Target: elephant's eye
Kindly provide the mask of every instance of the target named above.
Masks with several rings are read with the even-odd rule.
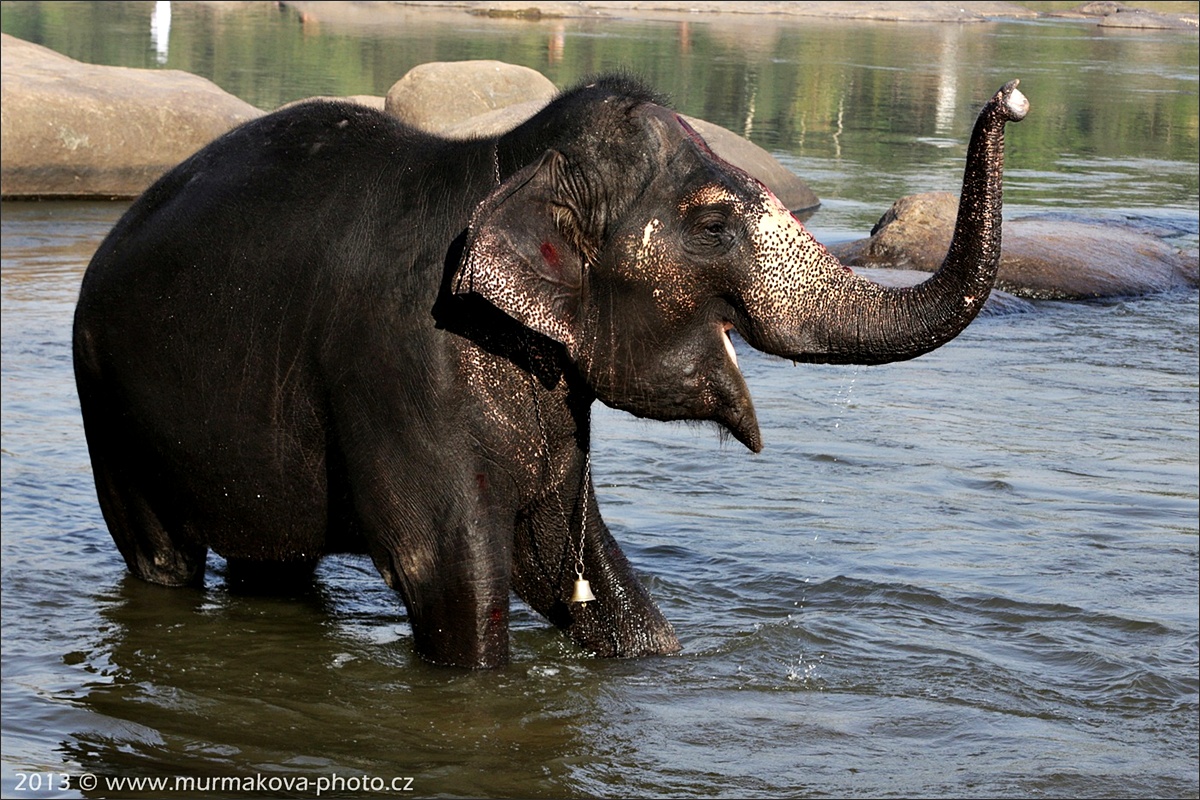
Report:
[[[730,223],[728,209],[710,207],[696,213],[692,218],[689,226],[690,232],[689,241],[690,249],[705,251],[722,250],[728,247],[732,243],[734,236]]]

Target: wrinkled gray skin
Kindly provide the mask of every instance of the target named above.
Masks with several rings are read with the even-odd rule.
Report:
[[[208,548],[228,559],[230,575],[256,581],[266,569],[306,572],[324,553],[365,550],[406,603],[418,653],[433,663],[490,668],[507,663],[509,596],[513,591],[588,651],[605,657],[672,653],[680,644],[600,518],[588,465],[591,404],[596,400],[647,418],[713,420],[756,453],[763,439],[728,333],[735,329],[752,347],[796,361],[874,364],[916,357],[952,339],[975,317],[992,287],[999,251],[1004,124],[1028,111],[1014,80],[985,105],[971,138],[955,237],[942,269],[920,286],[896,289],[873,284],[840,265],[760,183],[716,157],[690,126],[634,82],[609,78],[565,93],[523,125],[498,139],[452,142],[415,131],[366,108],[312,103],[268,115],[231,132],[167,175],[130,208],[89,264],[75,317],[75,372],[100,503],[113,536],[135,575],[175,586],[201,581]],[[596,598],[585,605],[569,603],[578,563]]]

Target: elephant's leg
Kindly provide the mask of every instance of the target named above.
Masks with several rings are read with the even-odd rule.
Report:
[[[455,434],[455,426],[434,420],[427,430],[410,414],[381,402],[366,407],[347,404],[338,419],[354,419],[359,424],[344,426],[338,435],[341,451],[336,462],[345,466],[356,529],[363,534],[374,562],[387,584],[401,594],[407,608],[417,653],[428,662],[479,669],[500,666],[508,662],[512,513],[498,523],[498,511],[489,503],[485,473],[477,466],[464,434]]]
[[[170,586],[198,585],[202,583],[208,548],[183,531],[181,523],[165,524],[159,509],[165,504],[152,502],[142,482],[145,478],[140,471],[145,465],[122,461],[101,441],[91,445],[93,453],[92,464],[99,503],[110,532],[129,569],[135,576],[152,583]]]
[[[148,582],[170,586],[202,584],[208,546],[184,529],[181,522],[167,518],[175,505],[159,485],[160,465],[127,422],[125,414],[113,410],[110,400],[111,389],[105,384],[93,353],[77,344],[76,373],[81,410],[98,500],[109,530],[131,573]]]
[[[436,531],[438,545],[435,549],[435,566],[429,573],[421,576],[406,575],[404,591],[414,634],[414,646],[422,657],[434,663],[475,668],[493,668],[509,663],[510,572],[507,564],[509,548],[489,535],[485,525],[461,523],[453,527]]]
[[[672,628],[650,596],[603,521],[589,485],[582,555],[583,573],[596,599],[585,604],[569,602],[577,575],[577,557],[580,540],[579,513],[564,514],[561,506],[553,501],[517,528],[513,563],[513,589],[529,605],[568,633],[581,648],[604,657],[630,657],[678,652],[681,648]],[[564,521],[569,521],[570,530],[564,530]]]
[[[417,654],[435,664],[473,668],[493,668],[509,662],[509,546],[491,532],[489,522],[450,503],[438,513],[426,507],[414,514],[407,509],[376,508],[368,512],[372,559],[389,585],[401,593],[407,608]],[[399,489],[402,494],[419,498],[414,504],[420,506],[430,488],[411,485],[410,489]]]

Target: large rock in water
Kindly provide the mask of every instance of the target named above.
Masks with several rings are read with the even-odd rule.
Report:
[[[1036,299],[1083,299],[1140,295],[1199,285],[1197,256],[1181,252],[1143,229],[1106,220],[1089,220],[1062,214],[1048,214],[1005,220],[1002,235],[1002,256],[995,286],[1017,296]],[[936,271],[948,251],[957,214],[958,197],[950,193],[930,193],[907,196],[895,202],[874,227],[869,238],[833,246],[831,252],[849,266]]]
[[[384,108],[386,112],[413,126],[451,138],[493,137],[512,129],[542,109],[558,93],[553,84],[541,74],[527,68],[494,61],[469,61],[465,62],[433,62],[417,66],[390,88]],[[819,199],[807,184],[762,148],[723,127],[691,117],[685,117],[717,155],[761,181],[791,210],[803,219],[811,215],[820,205]]]
[[[384,111],[413,126],[432,133],[443,133],[445,129],[464,120],[528,101],[548,102],[557,92],[556,86],[547,78],[533,69],[497,61],[431,62],[414,67],[390,88],[385,99]]]
[[[227,93],[206,79],[179,71],[133,69],[86,64],[6,34],[1,36],[0,93],[0,194],[5,198],[136,197],[163,173],[227,130],[264,112]]]

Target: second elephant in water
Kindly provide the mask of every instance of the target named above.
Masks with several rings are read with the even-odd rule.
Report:
[[[970,141],[956,233],[944,266],[922,286],[890,290],[859,277],[838,263],[763,185],[717,157],[690,125],[636,81],[611,76],[565,92],[528,121],[500,137],[452,142],[415,130],[371,109],[332,101],[302,104],[259,118],[228,133],[164,176],[132,205],[94,255],[83,281],[73,329],[76,378],[100,504],[109,528],[132,573],[169,586],[200,582],[209,548],[228,559],[230,574],[309,570],[324,553],[364,550],[407,604],[416,650],[433,663],[490,668],[508,661],[509,596],[512,590],[592,654],[621,657],[675,652],[680,644],[601,520],[589,471],[590,407],[595,400],[649,419],[714,421],[755,452],[763,446],[755,412],[728,334],[735,329],[752,347],[796,361],[873,364],[915,357],[951,340],[976,316],[992,287],[999,251],[1004,123],[1024,117],[1028,105],[1012,81],[985,104]],[[572,585],[588,579],[595,600],[571,603]]]

